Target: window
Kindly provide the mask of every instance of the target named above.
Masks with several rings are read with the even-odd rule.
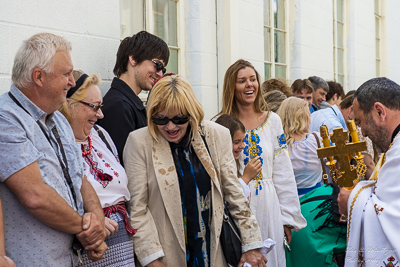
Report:
[[[170,51],[170,56],[168,65],[166,67],[168,72],[178,73],[179,69],[179,55],[180,49],[178,39],[178,0],[120,0],[121,26],[121,40],[127,36],[131,36],[139,31],[144,30],[154,34],[164,40],[168,44]]]
[[[287,63],[287,44],[288,40],[287,31],[288,25],[286,15],[287,14],[286,10],[287,4],[285,0],[264,0],[264,69],[265,79],[269,79],[274,77],[286,80],[288,68]]]
[[[344,86],[345,75],[344,74],[344,33],[345,28],[344,25],[344,7],[343,0],[333,0],[333,49],[334,55],[333,53],[334,59],[333,61],[334,65],[334,74],[335,80],[343,86]]]
[[[381,5],[380,7],[381,1],[379,0],[375,0],[375,5],[374,9],[375,17],[375,41],[376,61],[376,77],[380,77],[381,75],[381,55],[380,51],[381,29]]]

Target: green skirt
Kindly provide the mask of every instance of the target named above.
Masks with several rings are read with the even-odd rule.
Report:
[[[323,185],[300,198],[302,216],[308,221],[306,227],[297,232],[292,232],[292,240],[290,244],[291,251],[286,250],[286,262],[288,267],[308,267],[313,266],[317,267],[330,266],[339,266],[335,263],[340,259],[344,259],[344,254],[346,247],[346,224],[339,221],[340,215],[338,211],[337,196],[339,192],[339,188],[335,185]]]

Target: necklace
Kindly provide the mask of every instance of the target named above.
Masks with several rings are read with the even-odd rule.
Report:
[[[90,136],[87,137],[88,141],[88,150],[85,150],[85,146],[83,143],[81,146],[82,152],[82,156],[86,156],[91,153],[92,148],[92,144]]]

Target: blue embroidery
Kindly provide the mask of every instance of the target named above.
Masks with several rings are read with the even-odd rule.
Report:
[[[284,134],[279,135],[281,136],[277,136],[278,142],[280,147],[284,146],[285,144],[286,146],[286,139]]]
[[[263,152],[261,146],[259,145],[260,139],[258,135],[252,130],[251,132],[250,130],[250,136],[247,132],[245,138],[245,147],[243,151],[246,156],[244,160],[244,165],[246,166],[249,162],[252,159],[258,156],[260,156],[261,165],[263,165],[263,158],[262,160],[261,155]],[[259,190],[262,190],[262,188],[260,180],[262,179],[262,175],[261,170],[254,179],[256,180],[256,186],[255,184],[256,191],[256,195],[258,195]]]

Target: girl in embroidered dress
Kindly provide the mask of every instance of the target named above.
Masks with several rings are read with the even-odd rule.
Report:
[[[133,242],[131,237],[137,231],[130,226],[129,217],[125,207],[125,202],[130,201],[130,194],[127,185],[127,175],[119,160],[116,148],[108,133],[101,126],[94,125],[98,119],[104,118],[101,110],[102,104],[102,98],[100,90],[98,86],[101,80],[97,75],[93,74],[89,76],[80,71],[73,70],[73,75],[76,82],[76,86],[70,89],[67,94],[67,100],[60,109],[69,122],[73,130],[76,141],[81,147],[84,164],[84,173],[98,195],[99,199],[104,210],[107,238],[105,239],[108,249],[104,255],[104,259],[93,263],[88,257],[88,253],[85,250],[82,256],[83,262],[77,266],[135,266]]]
[[[260,103],[264,101],[259,87],[260,83],[260,76],[250,62],[240,59],[228,68],[224,80],[222,109],[219,115],[226,114],[234,116],[242,122],[246,129],[245,141],[246,145],[239,159],[240,164],[239,171],[242,175],[246,165],[259,155],[263,169],[249,183],[250,191],[250,206],[255,214],[260,227],[263,240],[270,238],[276,241],[276,246],[268,255],[268,266],[285,266],[284,238],[285,234],[290,243],[292,229],[298,230],[306,226],[306,222],[301,213],[292,166],[290,160],[280,118],[274,112],[264,111],[260,108]]]
[[[245,146],[244,140],[245,138],[245,128],[243,124],[236,118],[226,114],[221,115],[215,122],[229,129],[231,135],[232,141],[232,150],[238,169],[237,169],[239,180],[242,186],[243,191],[247,199],[250,195],[250,189],[248,185],[251,180],[261,171],[261,162],[258,156],[254,158],[247,164],[245,168],[242,176],[240,176],[239,171],[239,158],[242,151]]]

